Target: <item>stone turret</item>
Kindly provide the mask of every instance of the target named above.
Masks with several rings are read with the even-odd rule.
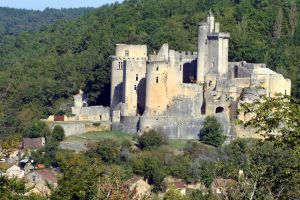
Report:
[[[197,69],[197,82],[203,83],[207,73],[213,73],[221,77],[226,77],[228,73],[228,46],[230,34],[228,33],[219,33],[219,23],[215,22],[214,16],[211,10],[206,22],[199,23],[198,28],[198,46]]]

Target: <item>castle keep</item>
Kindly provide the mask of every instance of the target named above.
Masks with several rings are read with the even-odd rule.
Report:
[[[205,118],[210,115],[214,115],[222,124],[229,140],[238,137],[253,137],[253,131],[243,129],[234,123],[235,119],[246,120],[248,116],[242,113],[235,115],[241,102],[248,102],[265,95],[272,97],[277,93],[290,95],[291,89],[291,81],[279,74],[267,68],[265,64],[248,63],[244,61],[238,62],[228,62],[228,53],[230,34],[219,31],[220,24],[215,22],[213,14],[210,13],[206,21],[198,24],[198,41],[197,52],[180,52],[170,49],[168,44],[164,44],[158,52],[148,56],[146,45],[137,45],[117,44],[115,55],[111,56],[112,61],[111,72],[111,86],[110,109],[101,106],[85,107],[85,102],[82,93],[74,96],[75,106],[71,109],[75,116],[71,118],[66,118],[67,121],[100,122],[110,126],[114,130],[119,130],[132,133],[143,132],[153,129],[161,132],[172,138],[193,139],[197,138]]]
[[[164,44],[157,54],[147,56],[147,45],[136,45],[116,44],[116,54],[112,56],[111,91],[111,111],[112,129],[130,132],[142,132],[153,129],[163,132],[171,138],[182,138],[186,139],[197,138],[205,117],[213,114],[223,124],[226,136],[237,137],[235,124],[231,123],[241,101],[249,101],[262,95],[272,96],[276,93],[290,94],[291,82],[280,75],[267,68],[265,64],[257,64],[242,62],[228,62],[229,33],[220,32],[218,23],[214,21],[214,16],[210,12],[206,22],[198,23],[198,52],[180,52],[170,49],[168,44]],[[242,119],[246,116],[236,116]]]

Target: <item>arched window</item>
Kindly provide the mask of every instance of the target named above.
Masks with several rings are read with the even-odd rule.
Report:
[[[222,107],[217,107],[215,112],[218,113],[222,113],[224,110],[224,108]]]

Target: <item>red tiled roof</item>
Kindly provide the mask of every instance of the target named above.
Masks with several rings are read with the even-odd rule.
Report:
[[[175,188],[180,189],[186,188],[186,186],[185,182],[180,181],[172,183],[175,187]]]
[[[46,168],[45,167],[45,165],[41,164],[37,164],[37,168],[42,169]]]
[[[22,145],[23,149],[27,149],[25,148],[32,149],[37,149],[43,147],[43,139],[41,138],[25,138],[23,139],[23,143]]]
[[[56,174],[48,169],[44,169],[40,170],[37,170],[36,173],[43,177],[46,181],[53,183],[57,183],[57,178]]]

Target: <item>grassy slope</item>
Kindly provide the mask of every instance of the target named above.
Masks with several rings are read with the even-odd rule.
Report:
[[[106,138],[112,139],[116,141],[120,144],[125,140],[135,141],[134,140],[134,136],[130,134],[121,132],[113,131],[104,131],[102,132],[90,132],[78,135],[69,136],[65,138],[64,142],[79,144],[87,144],[92,142],[96,142],[102,139],[108,139]],[[169,144],[164,146],[171,149],[172,150],[178,150],[183,148],[187,142],[187,140],[174,139],[170,140],[169,139]]]

